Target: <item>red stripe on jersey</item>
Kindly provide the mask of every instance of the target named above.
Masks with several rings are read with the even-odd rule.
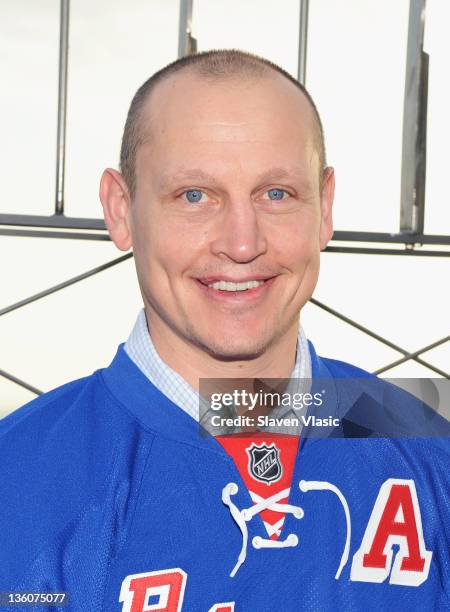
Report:
[[[295,435],[260,432],[250,434],[246,433],[217,436],[217,440],[232,458],[249,492],[264,498],[270,497],[281,491],[290,488],[298,445],[299,436]],[[273,526],[285,517],[284,513],[266,509],[260,512],[261,519]],[[279,501],[279,503],[287,503],[287,496]],[[278,540],[278,535],[274,534],[270,538]]]

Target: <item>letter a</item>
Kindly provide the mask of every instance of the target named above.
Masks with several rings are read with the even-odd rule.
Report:
[[[418,586],[424,582],[428,576],[432,555],[425,547],[420,510],[414,480],[388,479],[381,487],[365,532],[361,546],[353,558],[350,579],[354,581],[376,582],[381,583],[390,575],[390,584]],[[393,562],[393,545],[398,545],[399,549]]]
[[[158,571],[131,575],[126,576],[122,583],[120,592],[119,601],[123,602],[122,612],[144,612],[147,610],[151,610],[155,612],[180,612],[182,605],[187,574],[179,568]],[[148,605],[148,601],[150,597],[158,597],[158,603]]]

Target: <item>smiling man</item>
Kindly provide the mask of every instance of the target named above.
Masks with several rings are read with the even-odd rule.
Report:
[[[332,236],[333,168],[324,168],[324,148],[320,120],[311,101],[297,82],[259,60],[235,53],[187,58],[146,82],[135,97],[125,129],[121,160],[123,175],[111,169],[104,172],[101,187],[101,197],[111,238],[121,250],[133,249],[152,341],[160,357],[195,388],[200,377],[269,375],[273,377],[289,377],[294,367],[300,309],[309,299],[317,282],[320,252]]]
[[[400,609],[445,610],[450,604],[447,586],[449,510],[443,501],[448,493],[448,424],[400,390],[347,363],[319,358],[300,325],[301,310],[312,294],[318,278],[320,254],[332,236],[333,169],[326,166],[322,124],[311,97],[291,76],[266,60],[240,51],[213,51],[178,60],[151,77],[134,96],[123,133],[120,171],[107,168],[101,178],[100,195],[110,236],[120,250],[133,250],[144,306],[126,343],[120,346],[110,366],[42,396],[2,421],[0,443],[0,590],[7,610],[26,593],[65,597],[71,611],[275,612]],[[206,379],[215,401],[210,404],[201,384]],[[43,599],[38,609],[62,599]]]

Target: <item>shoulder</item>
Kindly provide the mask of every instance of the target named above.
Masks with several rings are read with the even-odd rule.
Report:
[[[100,370],[87,377],[70,382],[41,396],[12,413],[0,422],[0,494],[2,501],[0,508],[0,559],[6,576],[18,577],[30,563],[46,550],[53,550],[60,538],[68,538],[83,522],[83,517],[113,511],[116,490],[125,491],[125,483],[141,473],[151,445],[151,437],[121,405],[105,386]]]
[[[5,448],[1,441],[8,441],[28,435],[27,445],[41,444],[57,430],[60,434],[74,425],[76,420],[81,425],[88,426],[87,422],[82,419],[88,411],[92,417],[97,412],[102,410],[105,393],[102,386],[98,370],[89,376],[69,382],[39,396],[0,420],[0,448]],[[76,436],[80,429],[76,428],[71,431],[72,436]],[[34,435],[30,435],[34,431]]]
[[[450,424],[446,417],[445,398],[441,398],[440,405],[436,407],[432,406],[428,400],[427,388],[433,387],[433,382],[428,379],[419,380],[416,386],[422,391],[421,398],[399,386],[400,380],[383,379],[353,364],[334,359],[319,357],[314,353],[313,358],[316,363],[316,371],[320,377],[332,377],[339,398],[341,414],[349,437],[367,437],[380,437],[401,439],[405,442],[414,439],[421,442],[424,447],[433,448],[439,455],[441,450],[448,456],[450,452]]]
[[[6,513],[16,505],[20,506],[28,496],[31,506],[59,504],[57,500],[64,498],[74,508],[93,498],[108,476],[121,440],[133,438],[133,432],[140,429],[139,424],[121,405],[105,386],[100,370],[87,377],[70,382],[39,397],[15,411],[0,421],[0,495],[10,503],[3,507]],[[0,518],[3,513],[0,507]]]
[[[103,379],[101,369],[86,377],[69,382],[40,396],[11,413],[0,421],[0,471],[11,461],[16,461],[20,456],[19,466],[28,460],[35,464],[38,459],[52,461],[71,454],[77,450],[88,452],[90,446],[95,447],[95,458],[101,458],[103,449],[110,454],[112,440],[118,436],[134,420],[129,412],[123,409],[119,402],[106,386]],[[78,456],[77,464],[83,463],[82,457]]]
[[[0,420],[0,440],[9,433],[13,434],[16,429],[20,426],[26,427],[30,424],[35,423],[36,419],[39,420],[46,416],[50,416],[50,411],[55,418],[55,411],[60,412],[63,406],[67,408],[76,398],[79,394],[91,381],[91,376],[69,382],[39,396],[12,412],[4,418]]]
[[[0,421],[0,470],[4,476],[0,481],[5,484],[5,480],[31,480],[51,477],[71,454],[86,448],[90,437],[89,432],[95,429],[96,414],[102,411],[102,395],[96,373],[87,377],[67,383],[38,397],[10,414]]]
[[[339,360],[320,357],[321,360],[330,372],[334,378],[365,378],[381,380],[371,373],[353,364]]]
[[[333,378],[376,378],[375,375],[365,370],[354,365],[340,360],[319,356],[312,342],[308,339],[308,345],[310,354],[312,369],[312,374],[313,378],[326,378],[331,376]]]

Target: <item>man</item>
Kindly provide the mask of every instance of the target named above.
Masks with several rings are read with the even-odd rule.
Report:
[[[101,178],[100,195],[110,236],[120,250],[133,249],[144,306],[132,333],[109,367],[46,394],[2,421],[1,478],[0,592],[68,593],[69,609],[87,611],[256,611],[420,609],[448,610],[448,504],[448,445],[438,435],[447,425],[435,419],[422,439],[410,431],[425,412],[411,398],[353,366],[318,357],[301,329],[299,314],[317,284],[320,252],[332,237],[333,169],[326,166],[321,118],[307,92],[284,71],[265,60],[237,51],[213,51],[176,61],[145,82],[132,101],[123,137],[120,172],[108,168]],[[255,415],[267,417],[282,409],[265,410],[263,390],[303,390],[294,397],[303,401],[297,435],[290,435],[269,420],[219,422],[219,436],[204,435],[213,421],[214,405],[202,412],[209,393],[223,378],[225,386],[213,395],[224,404],[227,381],[253,381],[233,395],[233,416],[249,417],[252,408],[238,406],[238,398],[257,396]]]

